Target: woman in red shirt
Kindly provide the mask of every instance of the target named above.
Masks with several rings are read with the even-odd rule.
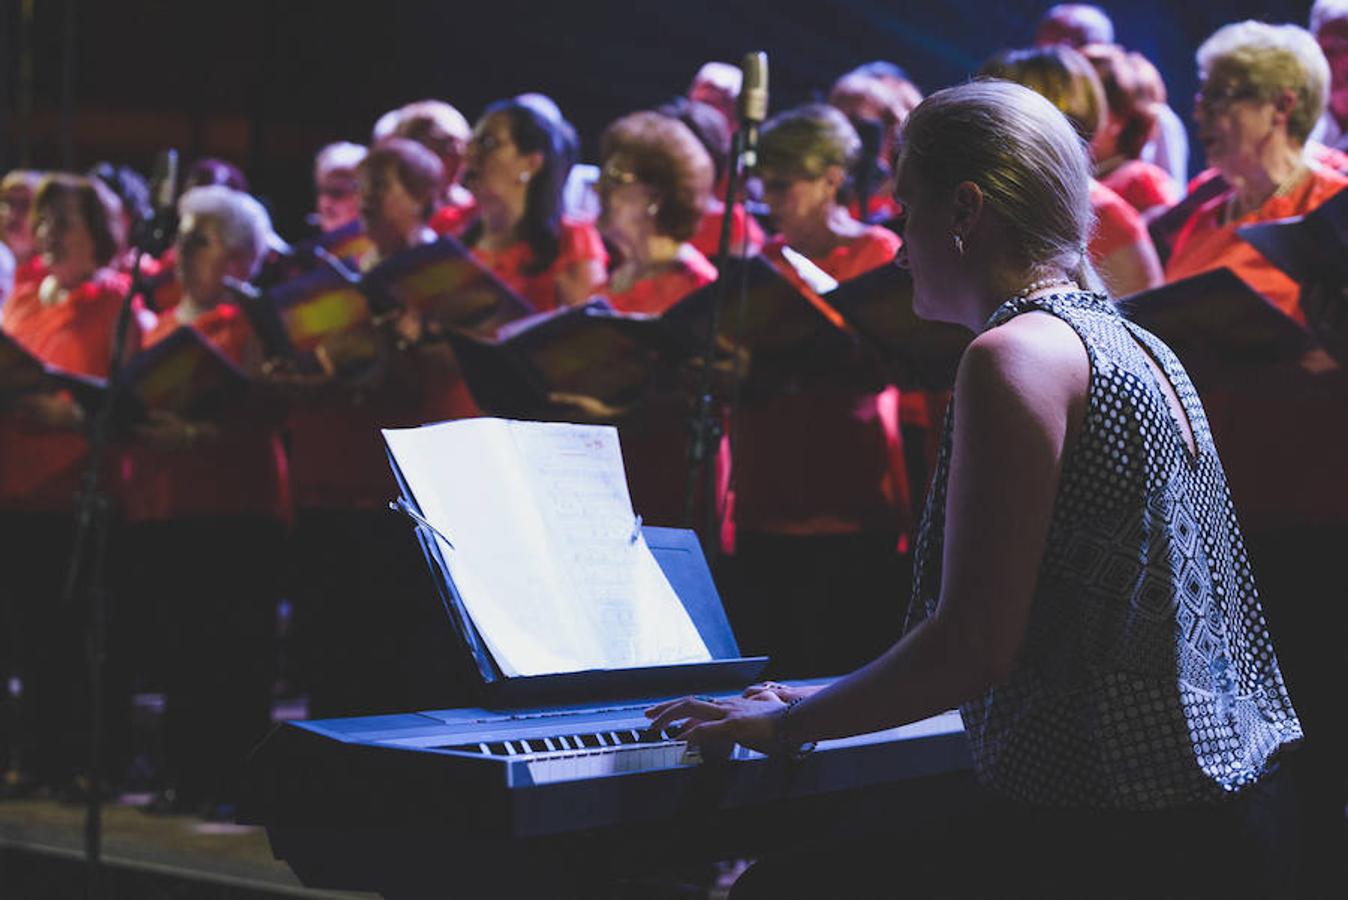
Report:
[[[909,522],[908,493],[898,428],[898,392],[860,360],[845,371],[756,386],[752,372],[731,427],[736,557],[743,583],[733,611],[747,650],[772,654],[775,671],[790,677],[848,670],[898,634],[904,588],[898,542]],[[841,282],[892,261],[900,243],[893,231],[856,222],[837,198],[861,148],[856,132],[840,110],[814,104],[779,114],[763,127],[759,171],[764,197],[781,232],[766,245],[763,253],[791,279],[799,280],[782,253],[788,245]],[[772,361],[755,359],[755,368]]]
[[[478,221],[465,232],[464,239],[476,258],[541,311],[585,302],[604,281],[607,255],[594,225],[566,220],[561,213],[562,190],[571,158],[565,129],[531,105],[516,98],[492,103],[477,123],[465,157],[464,183],[473,193],[478,203]]]
[[[426,565],[407,521],[386,508],[399,491],[390,469],[380,430],[478,414],[446,343],[420,341],[426,321],[422,310],[401,311],[395,327],[405,349],[397,350],[388,332],[380,328],[373,337],[386,349],[380,362],[354,384],[332,377],[311,385],[308,378],[275,378],[290,385],[290,456],[298,515],[291,551],[296,622],[294,642],[313,717],[344,716],[446,706],[465,698],[447,693],[452,678],[439,668],[455,658],[448,646],[447,622],[439,610]],[[429,224],[443,179],[443,166],[431,151],[416,141],[392,136],[377,143],[357,168],[361,221],[373,248],[362,261],[366,269],[437,239]],[[322,345],[323,353],[336,362],[346,338],[338,334]],[[369,334],[356,343],[367,352]]]
[[[656,316],[691,292],[715,280],[716,268],[688,242],[700,218],[712,179],[712,161],[695,136],[679,120],[654,112],[637,112],[610,124],[601,138],[601,173],[598,184],[601,206],[598,227],[615,246],[622,260],[603,291],[617,311]],[[631,410],[603,408],[588,398],[553,398],[571,402],[578,416],[593,421],[608,421],[618,426],[634,509],[650,524],[672,526],[683,525],[684,488],[691,390],[672,376],[653,383]]]
[[[74,497],[89,459],[83,410],[64,392],[44,391],[4,397],[0,404],[0,545],[5,548],[4,580],[0,585],[0,606],[9,620],[3,657],[8,675],[22,683],[21,732],[26,738],[16,744],[23,761],[11,760],[6,785],[18,791],[31,779],[62,790],[84,767],[87,751],[83,612],[62,603],[63,581],[72,550]],[[129,282],[110,266],[122,249],[119,202],[100,182],[75,176],[55,175],[41,180],[34,194],[29,229],[34,237],[34,258],[22,268],[14,292],[0,313],[0,329],[45,363],[77,375],[107,377],[115,326]],[[109,731],[122,731],[112,742],[122,747],[129,710],[125,703],[107,703]],[[107,672],[109,700],[126,699],[127,694],[114,688],[123,670]],[[126,761],[111,751],[108,771]]]
[[[169,411],[151,410],[123,455],[122,475],[133,583],[153,607],[165,697],[164,739],[168,785],[154,809],[230,816],[239,769],[249,749],[269,727],[276,648],[274,631],[283,533],[291,513],[288,480],[278,416],[258,406],[225,411],[215,420],[191,421]],[[264,257],[271,228],[267,213],[254,198],[230,188],[219,185],[191,189],[180,198],[175,263],[183,294],[179,304],[159,316],[142,341],[147,350],[183,328],[193,328],[221,354],[250,375],[259,373],[263,357],[255,333],[223,284],[227,275],[244,281],[255,275]]]

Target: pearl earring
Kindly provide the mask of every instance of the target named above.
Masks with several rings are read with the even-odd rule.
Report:
[[[954,233],[952,236],[955,249],[960,256],[963,256],[965,252],[964,242],[962,236],[958,233]]]
[[[659,207],[657,203],[653,202],[647,206],[647,214],[652,217],[656,216],[659,210]]]
[[[522,184],[527,184],[530,179],[530,174],[526,171],[521,171],[518,176],[518,181]]]

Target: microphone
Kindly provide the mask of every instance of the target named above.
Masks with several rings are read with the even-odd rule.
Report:
[[[152,177],[152,194],[154,213],[153,218],[144,224],[135,238],[134,243],[144,254],[157,257],[165,252],[173,240],[177,225],[176,218],[176,204],[178,173],[178,152],[170,147],[157,156]]]
[[[747,168],[755,164],[758,138],[758,127],[768,116],[768,61],[766,52],[756,51],[745,54],[741,65],[742,85],[738,100],[738,109],[741,125],[744,132],[744,162]]]

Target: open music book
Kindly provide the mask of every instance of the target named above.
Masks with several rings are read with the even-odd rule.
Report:
[[[438,551],[459,599],[502,674],[508,677],[647,667],[709,661],[713,655],[646,544],[628,494],[616,430],[612,427],[480,418],[383,431],[393,464],[410,502],[437,533]]]

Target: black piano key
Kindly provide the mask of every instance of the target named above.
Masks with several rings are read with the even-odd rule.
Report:
[[[579,736],[583,746],[587,748],[596,748],[601,746],[598,735],[594,734],[584,734]]]

